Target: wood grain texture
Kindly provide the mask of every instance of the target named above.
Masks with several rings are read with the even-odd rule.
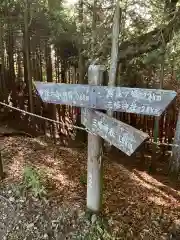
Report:
[[[92,134],[88,133],[88,152],[87,173],[87,207],[90,211],[95,212],[99,212],[101,208],[102,202],[102,189],[103,173],[102,150],[103,144],[103,140],[100,136],[96,136]],[[91,65],[88,70],[88,81],[90,85],[102,84],[103,82],[103,72],[105,69],[103,66],[99,65]]]

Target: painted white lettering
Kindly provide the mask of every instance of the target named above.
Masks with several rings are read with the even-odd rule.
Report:
[[[160,95],[157,96],[157,101],[162,101],[162,96]]]
[[[91,188],[92,188],[93,181],[92,183],[93,180],[92,177],[92,174],[90,173],[88,173],[88,187]]]
[[[129,103],[128,105],[127,101],[123,101],[122,104],[122,109],[126,111],[127,111],[128,107],[129,109]]]
[[[130,105],[128,110],[131,112],[136,112],[137,108],[137,105],[135,100],[131,105]]]
[[[71,102],[73,99],[73,93],[74,92],[70,91],[68,93],[68,98]]]
[[[114,107],[115,111],[116,109],[120,109],[121,107],[121,102],[120,101],[116,101],[115,103],[114,101]]]
[[[109,131],[109,135],[110,137],[114,137],[115,139],[115,130],[111,128]]]
[[[107,109],[113,109],[113,104],[114,106],[113,102],[109,102],[111,101],[107,102],[106,107],[107,105]]]
[[[98,121],[98,126],[99,130],[103,133],[103,136],[105,134],[106,136],[109,130],[108,124],[104,123],[103,123],[102,119],[101,121]]]
[[[97,128],[98,123],[97,119],[93,118],[92,121],[92,131],[95,131]]]
[[[117,89],[119,90],[116,90],[116,98],[123,98],[122,92],[121,89]]]
[[[107,98],[113,98],[114,94],[114,90],[116,89],[109,87],[107,90]]]
[[[50,94],[51,93],[47,90],[44,90],[44,97],[42,97],[46,100],[49,100]]]

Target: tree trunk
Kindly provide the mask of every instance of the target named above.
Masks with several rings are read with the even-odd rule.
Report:
[[[47,42],[46,49],[46,68],[47,82],[53,82],[53,70],[51,54],[51,48]],[[56,105],[54,104],[48,104],[50,112],[50,116],[48,116],[52,119],[57,120],[56,117]],[[56,138],[58,135],[57,127],[56,123],[49,123],[52,124],[53,136],[54,141],[56,142]]]
[[[92,27],[92,38],[91,47],[91,51],[94,53],[96,42],[96,29],[97,15],[97,4],[98,0],[94,0],[93,7],[93,12]]]
[[[33,97],[33,91],[32,80],[31,69],[31,65],[30,58],[31,60],[30,47],[29,30],[29,21],[30,5],[29,0],[25,0],[25,4],[24,19],[24,47],[26,58],[27,76],[27,80],[28,84],[27,89],[28,87],[29,101],[29,110],[30,112],[34,112]]]
[[[172,156],[170,160],[169,167],[169,173],[175,177],[176,178],[178,178],[180,171],[180,112],[179,110],[178,118],[177,122],[175,135],[173,143],[172,152]]]
[[[79,76],[78,83],[81,84],[86,83],[84,82],[85,76],[85,60],[83,54],[83,35],[84,31],[83,26],[83,15],[84,13],[83,9],[84,5],[84,0],[79,0],[79,22],[80,26],[79,41],[79,57],[78,68]],[[79,141],[79,140],[84,142],[85,140],[86,142],[87,135],[84,131],[83,133],[82,130],[77,129],[76,134],[76,140]],[[76,123],[78,126],[82,126],[81,123],[81,114],[79,114],[80,111],[79,110],[76,118]]]
[[[171,40],[174,34],[175,33],[179,31],[180,15],[180,7],[178,7],[172,18],[172,15],[169,22],[170,23],[164,25],[160,24],[158,27],[151,31],[135,38],[122,42],[119,47],[119,54],[118,61],[121,62],[126,59],[132,59],[132,58],[141,56],[142,54],[150,52],[161,47],[162,43],[162,36],[166,44]],[[109,52],[109,47],[111,44],[111,40],[107,38],[105,42],[103,43],[101,48],[97,50],[96,55],[96,59],[100,56],[105,55]]]
[[[1,100],[5,100],[5,103],[9,102],[7,101],[8,99],[8,95],[6,85],[4,73],[5,73],[5,69],[4,54],[4,27],[3,20],[0,20],[0,55],[1,61],[0,70],[0,74],[1,90]]]
[[[120,29],[121,15],[121,11],[119,3],[119,0],[117,0],[115,13],[114,18],[113,28],[112,35],[112,41],[111,58],[111,62],[110,66],[109,79],[108,86],[113,87],[111,86],[115,86],[116,82],[117,71],[118,65],[118,58],[119,40]],[[113,117],[113,111],[109,110],[107,112],[108,116]],[[109,149],[107,150],[110,150],[110,146],[108,143],[107,145]]]
[[[79,0],[79,21],[80,25],[79,42],[79,62],[78,66],[79,70],[79,83],[82,84],[84,83],[85,69],[85,65],[83,53],[83,31],[84,33],[83,24],[83,10],[84,0]]]
[[[12,92],[12,102],[15,107],[16,105],[16,88],[15,77],[14,60],[14,39],[13,32],[11,26],[9,26],[8,37],[8,57],[9,77],[8,75],[9,79],[8,79]]]
[[[159,117],[155,117],[154,128],[154,136],[153,151],[153,155],[152,157],[150,170],[154,170],[153,167],[153,162],[156,162],[157,158],[157,145],[159,134],[159,122],[160,118]],[[166,48],[166,43],[164,39],[163,40],[163,36],[161,40],[162,42],[161,50],[163,54],[162,55],[161,63],[160,76],[159,89],[163,89],[164,77],[165,60]],[[165,3],[164,15],[165,13],[166,15],[166,7],[167,7]]]

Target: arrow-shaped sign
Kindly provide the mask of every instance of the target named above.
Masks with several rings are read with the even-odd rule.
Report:
[[[176,92],[168,90],[153,89],[131,88],[120,87],[98,86],[85,85],[75,84],[71,84],[49,83],[35,82],[36,87],[39,94],[43,101],[49,103],[69,105],[88,108],[109,110],[116,111],[132,113],[147,115],[156,116],[160,116],[176,96]]]
[[[104,114],[100,112],[89,109],[82,108],[82,112],[81,119],[82,123],[88,130],[94,134],[101,136],[104,139],[122,151],[129,156],[146,140],[149,136],[145,133],[136,129],[133,127],[124,123],[113,118],[111,118]]]

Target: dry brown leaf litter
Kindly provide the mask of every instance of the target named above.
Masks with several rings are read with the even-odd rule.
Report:
[[[150,176],[144,171],[139,171],[135,168],[130,171],[128,168],[111,160],[106,158],[104,166],[104,182],[103,211],[104,215],[108,218],[111,229],[117,235],[116,239],[169,239],[168,235],[172,228],[174,223],[180,219],[180,191],[169,186],[168,181],[170,180],[166,179],[167,184],[157,178]],[[22,181],[22,176],[23,170],[26,165],[31,165],[45,173],[44,178],[48,192],[48,205],[46,209],[46,203],[39,202],[35,200],[23,199],[22,213],[23,215],[24,208],[28,209],[23,220],[30,229],[34,228],[35,223],[33,219],[37,217],[39,211],[42,228],[35,226],[43,232],[36,234],[37,239],[65,239],[67,233],[58,238],[58,233],[61,232],[50,227],[51,234],[46,231],[49,221],[53,219],[52,206],[60,207],[65,204],[70,207],[77,205],[80,212],[85,208],[86,194],[86,185],[82,184],[79,178],[86,176],[86,164],[87,160],[86,149],[72,149],[64,147],[55,146],[40,139],[35,139],[20,137],[4,138],[4,145],[3,156],[5,164],[5,168],[8,175],[6,182],[6,187],[16,183],[16,185]],[[69,239],[73,239],[74,228],[68,227],[62,224],[60,228],[68,228]],[[84,229],[90,228],[88,224],[83,223]],[[20,235],[24,237],[23,233],[23,229],[19,230]],[[72,213],[69,221],[72,222],[71,217],[75,214]],[[74,223],[76,229],[79,223]],[[50,215],[45,219],[46,214]],[[32,206],[28,205],[30,201]],[[62,211],[58,210],[56,214]],[[57,220],[58,216],[53,218]],[[33,212],[37,208],[37,212]]]

